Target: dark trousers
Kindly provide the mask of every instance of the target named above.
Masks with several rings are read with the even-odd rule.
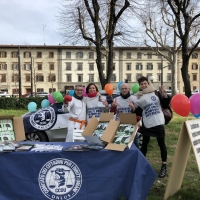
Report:
[[[158,145],[159,145],[160,149],[162,162],[166,162],[167,160],[167,151],[165,143],[165,137],[156,137]],[[143,141],[141,149],[141,153],[142,152],[145,157],[147,152],[147,147],[150,140],[150,136],[143,135]]]

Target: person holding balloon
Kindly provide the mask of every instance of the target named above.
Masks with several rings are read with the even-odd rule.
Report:
[[[74,96],[66,95],[64,98],[64,104],[63,111],[67,112],[68,110],[69,114],[68,127],[68,132],[66,138],[66,142],[73,142],[73,131],[74,129],[78,129],[82,130],[85,128],[86,122],[86,103],[83,96],[83,86],[81,85],[76,85],[75,88],[73,95]]]
[[[96,85],[93,83],[89,83],[86,88],[86,92],[87,96],[86,95],[85,99],[87,110],[87,121],[88,123],[93,116],[95,116],[98,120],[99,118],[101,113],[104,112],[109,112],[109,107],[108,103],[105,98],[98,93],[98,89]]]
[[[142,116],[142,125],[141,129],[143,136],[143,141],[141,149],[141,151],[145,157],[147,152],[147,147],[150,140],[150,137],[156,137],[157,141],[158,144],[160,149],[162,162],[161,169],[158,175],[158,177],[162,178],[165,177],[166,173],[167,153],[167,151],[165,143],[165,131],[164,127],[165,121],[163,113],[161,107],[161,102],[164,109],[168,107],[170,102],[170,98],[167,94],[163,87],[160,88],[160,93],[162,96],[162,98],[160,98],[156,95],[155,91],[156,91],[152,84],[148,84],[148,79],[143,76],[138,79],[138,81],[141,91],[137,92],[136,95],[138,99],[134,102],[139,106],[135,109],[135,113],[140,116]]]

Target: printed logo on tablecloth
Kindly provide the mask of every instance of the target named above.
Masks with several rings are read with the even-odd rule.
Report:
[[[38,179],[39,185],[41,190],[46,197],[50,199],[56,199],[60,200],[64,199],[68,200],[74,198],[74,197],[79,191],[81,187],[82,183],[82,175],[80,170],[76,164],[70,160],[66,159],[58,158],[49,161],[41,168]]]
[[[30,116],[30,124],[35,128],[39,130],[46,130],[51,128],[54,124],[56,120],[56,115],[54,109],[51,107],[46,107],[48,108],[44,108],[37,111]]]

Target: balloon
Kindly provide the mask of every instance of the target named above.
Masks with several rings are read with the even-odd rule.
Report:
[[[134,83],[132,86],[132,88],[131,88],[133,93],[137,93],[139,90],[139,84],[138,83]]]
[[[104,88],[107,94],[112,95],[113,93],[113,88],[112,84],[106,84]]]
[[[83,96],[86,97],[87,95],[86,91],[86,87],[84,87],[83,90]]]
[[[67,93],[71,96],[75,95],[74,94],[74,90],[71,90]]]
[[[48,99],[51,104],[57,103],[56,102],[53,98],[52,94],[49,94]]]
[[[66,104],[70,101],[72,101],[72,97],[69,95],[65,95],[64,99],[64,103],[66,103]]]
[[[181,116],[186,117],[187,117],[190,111],[190,102],[188,98],[186,98],[188,97],[182,94],[177,94],[173,96],[171,100],[171,106],[174,111]]]
[[[190,110],[193,115],[196,115],[200,113],[200,93],[195,93],[197,94],[194,94],[189,98],[190,102]]]
[[[54,100],[59,103],[63,102],[63,95],[59,92],[57,91],[52,93],[54,94],[52,95]]]
[[[200,114],[194,114],[195,119],[196,118],[199,118],[200,116]]]
[[[41,102],[41,107],[44,108],[48,107],[50,104],[49,100],[45,99]]]
[[[35,102],[31,102],[28,104],[28,108],[29,112],[33,112],[36,111],[37,105]]]
[[[119,82],[118,85],[118,89],[120,92],[120,89],[121,85],[125,82]]]

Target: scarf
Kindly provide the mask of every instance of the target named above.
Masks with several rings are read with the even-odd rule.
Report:
[[[89,93],[86,95],[90,98],[96,97],[96,96],[98,92],[97,91],[93,93]]]
[[[125,95],[124,96],[121,92],[120,95],[123,99],[128,99],[126,98],[130,97],[130,92],[129,92]]]
[[[145,94],[147,94],[155,91],[155,88],[154,88],[152,83],[150,83],[146,88],[141,91],[137,92],[136,95],[138,99]]]
[[[75,91],[73,95],[76,99],[81,100],[83,99],[83,96],[80,96],[76,95]]]

